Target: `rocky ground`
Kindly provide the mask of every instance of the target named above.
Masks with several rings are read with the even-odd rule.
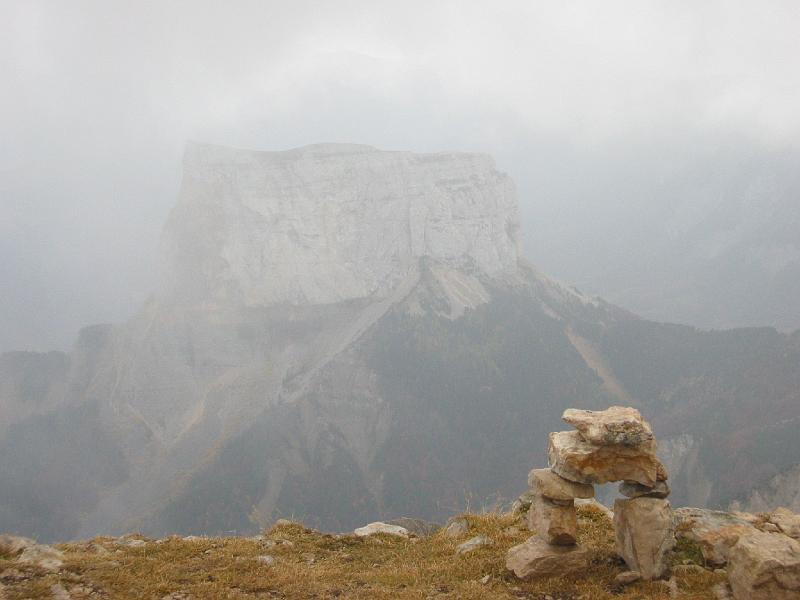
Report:
[[[311,530],[297,523],[281,522],[260,537],[240,538],[170,537],[156,540],[134,535],[50,546],[30,546],[30,542],[8,536],[0,539],[0,599],[9,600],[28,598],[78,599],[91,598],[146,598],[179,600],[215,598],[361,598],[365,599],[458,598],[524,598],[542,600],[665,598],[712,599],[727,595],[727,574],[704,559],[700,542],[682,538],[670,557],[671,573],[664,580],[627,582],[625,563],[616,555],[612,522],[608,514],[595,505],[579,506],[579,542],[590,554],[589,568],[574,576],[528,581],[519,580],[506,569],[506,551],[529,538],[523,507],[517,506],[515,513],[468,514],[452,520],[446,527],[432,531],[419,521],[398,522],[406,531],[394,529],[394,533],[333,535]]]
[[[550,434],[550,467],[529,472],[529,488],[507,511],[457,516],[443,526],[412,518],[370,523],[347,534],[322,533],[294,521],[280,520],[265,534],[247,538],[177,537],[149,539],[141,535],[96,538],[85,542],[48,546],[23,537],[0,536],[0,600],[35,598],[151,598],[163,600],[186,600],[190,598],[528,598],[540,600],[598,600],[604,598],[714,598],[718,600],[798,600],[800,596],[800,516],[785,508],[759,514],[691,508],[671,509],[667,470],[655,455],[656,442],[650,426],[635,408],[614,406],[602,411],[568,409],[562,418],[577,430]],[[621,481],[613,511],[594,500],[594,484]]]

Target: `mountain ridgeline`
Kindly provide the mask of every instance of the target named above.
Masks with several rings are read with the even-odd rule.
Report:
[[[405,515],[441,520],[470,504],[473,508],[514,499],[532,464],[545,464],[545,442],[566,407],[599,408],[614,404],[636,405],[652,423],[671,477],[673,503],[726,507],[733,503],[757,509],[778,503],[800,510],[800,443],[795,433],[800,414],[800,332],[789,335],[765,328],[706,332],[683,326],[650,322],[549,279],[520,257],[519,221],[513,183],[485,156],[462,154],[419,155],[351,145],[317,145],[284,152],[255,152],[192,144],[186,152],[182,190],[162,236],[163,285],[126,324],[85,327],[70,354],[12,352],[0,356],[0,530],[54,540],[139,530],[147,534],[249,532],[285,516],[328,530],[345,530],[369,521]]]

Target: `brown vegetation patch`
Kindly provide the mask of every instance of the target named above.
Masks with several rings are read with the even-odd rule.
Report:
[[[440,532],[429,537],[407,539],[384,534],[365,538],[324,534],[293,523],[276,526],[260,538],[198,538],[193,540],[171,537],[132,547],[109,538],[59,545],[66,555],[64,568],[56,575],[21,567],[7,559],[0,560],[0,579],[8,599],[53,598],[53,586],[60,586],[74,598],[146,599],[185,600],[264,598],[289,599],[323,599],[346,598],[370,600],[439,599],[524,599],[585,600],[649,598],[666,600],[670,594],[663,582],[639,582],[614,594],[613,578],[626,568],[615,553],[612,524],[600,510],[588,506],[580,508],[580,543],[591,549],[594,555],[590,569],[578,576],[530,582],[519,581],[505,570],[505,552],[531,535],[522,524],[509,514],[465,515],[470,531],[453,539]],[[690,600],[713,599],[712,586],[722,580],[718,575],[705,571],[677,575],[681,597]],[[456,546],[478,534],[489,537],[491,544],[458,556]],[[17,572],[21,577],[5,576]]]

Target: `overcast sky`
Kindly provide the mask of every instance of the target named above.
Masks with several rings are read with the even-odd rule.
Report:
[[[559,275],[570,275],[546,242],[575,217],[598,214],[613,194],[592,194],[594,186],[608,190],[607,172],[616,186],[667,161],[705,160],[732,141],[771,152],[796,147],[800,133],[800,1],[537,2],[287,1],[168,2],[0,0],[0,350],[67,348],[82,324],[126,319],[149,293],[158,234],[178,190],[182,147],[187,138],[273,151],[321,141],[360,142],[384,148],[423,151],[458,150],[488,152],[518,181],[530,258]]]

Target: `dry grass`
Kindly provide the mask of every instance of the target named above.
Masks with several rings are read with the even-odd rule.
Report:
[[[464,515],[470,526],[469,532],[454,540],[440,532],[430,537],[406,539],[383,535],[361,538],[323,534],[296,524],[276,526],[262,538],[203,538],[188,542],[178,537],[149,542],[141,547],[119,546],[111,537],[58,546],[67,554],[64,568],[56,575],[30,569],[24,570],[6,558],[0,560],[0,576],[8,600],[53,597],[53,586],[60,586],[74,598],[236,599],[243,598],[313,599],[342,598],[365,599],[422,599],[545,598],[577,600],[670,598],[668,591],[662,582],[639,582],[615,594],[612,589],[613,577],[625,568],[613,551],[613,532],[609,520],[594,508],[580,508],[581,543],[592,549],[595,556],[589,569],[578,577],[522,582],[505,571],[505,552],[531,535],[512,516],[502,514]],[[711,587],[722,579],[709,571],[677,577],[682,599],[712,599]],[[456,555],[455,546],[475,535],[487,535],[493,543],[465,555]],[[267,554],[275,558],[274,566],[265,565],[256,558]],[[490,580],[484,584],[479,580],[488,574]],[[675,560],[686,560],[681,554]]]

